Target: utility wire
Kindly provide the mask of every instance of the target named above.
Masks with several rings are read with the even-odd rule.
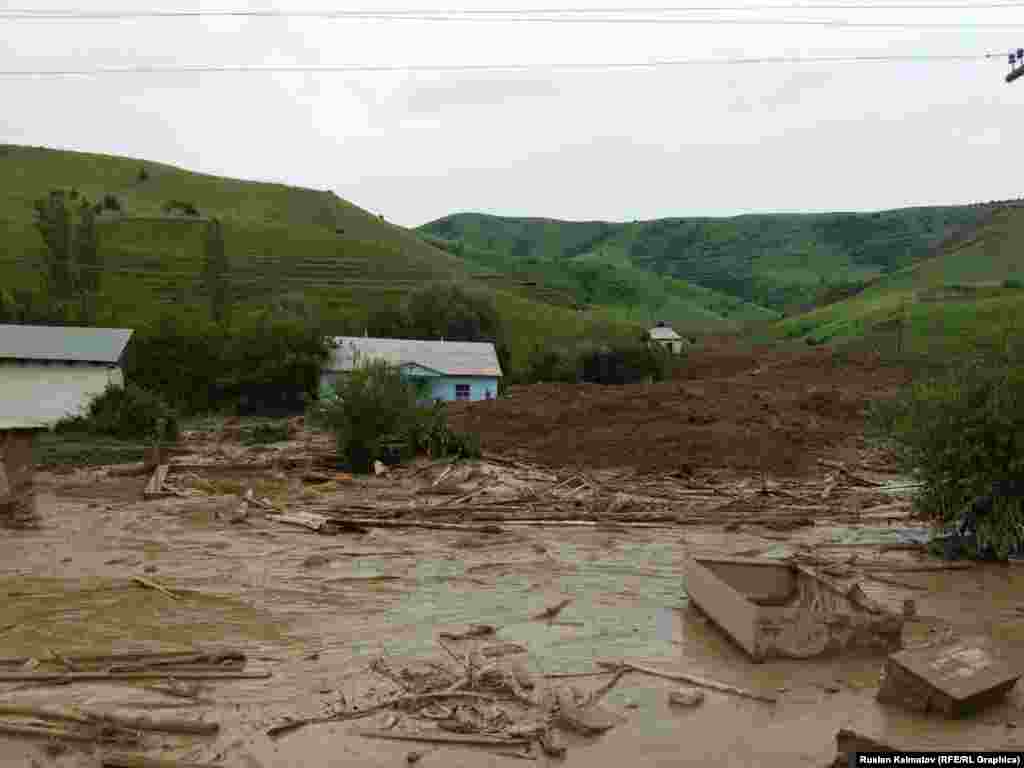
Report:
[[[0,78],[32,78],[148,74],[215,73],[334,73],[342,74],[416,72],[468,72],[552,70],[607,71],[692,66],[732,66],[770,64],[909,63],[976,61],[1004,57],[1003,53],[918,55],[862,55],[794,57],[756,57],[736,58],[653,60],[641,62],[515,64],[340,65],[273,65],[251,64],[228,65],[216,64],[106,67],[41,70],[0,70]]]
[[[59,20],[125,19],[191,17],[225,17],[286,18],[301,17],[341,19],[346,18],[390,19],[435,17],[454,18],[518,17],[581,16],[605,14],[643,16],[700,12],[786,10],[844,10],[861,11],[884,10],[992,10],[1022,8],[1024,3],[1017,0],[1003,0],[999,2],[897,3],[874,3],[864,4],[811,2],[803,3],[638,7],[585,8],[577,7],[508,9],[306,9],[292,10],[276,9],[118,10],[112,9],[90,10],[59,9],[49,10],[11,8],[0,10],[0,19]]]
[[[468,23],[581,24],[674,26],[804,26],[852,29],[944,29],[952,30],[981,29],[1005,30],[1024,27],[1024,22],[958,22],[954,23],[940,22],[887,21],[863,22],[840,19],[742,18],[627,17],[565,16],[514,16],[432,15],[389,15],[369,12],[359,15],[348,13],[342,15],[323,12],[316,16],[338,20],[413,21],[421,22]],[[103,17],[77,16],[74,20],[99,19],[127,19],[210,16],[215,14],[200,12],[169,12],[145,17],[129,13]],[[68,20],[72,17],[45,16],[41,15],[15,16],[0,13],[0,20]],[[245,12],[222,12],[222,16],[255,16],[261,14]],[[284,13],[275,15],[281,19],[286,17]]]

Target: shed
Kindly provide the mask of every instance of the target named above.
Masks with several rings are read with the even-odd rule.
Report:
[[[101,393],[109,383],[123,384],[122,358],[132,330],[0,324],[0,525],[28,525],[34,520],[35,514],[32,484],[34,469],[33,444],[35,432],[51,427],[63,416],[77,412],[95,395]]]
[[[674,354],[682,354],[684,341],[681,336],[663,322],[659,322],[656,326],[648,331],[648,335],[652,344],[658,344],[664,347],[668,351]]]
[[[361,337],[335,337],[336,347],[321,377],[321,389],[331,386],[341,377],[362,363],[371,359],[384,360],[398,367],[408,379],[422,382],[425,389],[425,399],[447,401],[478,401],[497,397],[499,379],[503,376],[494,345],[488,342],[393,339]]]
[[[64,416],[78,412],[93,396],[102,392],[108,384],[123,385],[123,354],[133,331],[127,329],[18,325],[0,325],[0,430],[44,428],[50,427]]]

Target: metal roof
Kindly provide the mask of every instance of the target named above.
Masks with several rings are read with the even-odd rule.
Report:
[[[486,342],[436,341],[356,337],[335,337],[338,348],[334,350],[329,367],[330,371],[349,371],[354,367],[358,358],[370,358],[383,359],[395,365],[403,365],[413,363],[449,376],[468,376],[503,377],[493,343]]]
[[[668,327],[662,326],[650,329],[649,334],[651,339],[660,341],[671,340],[680,340],[681,338],[674,330]]]
[[[121,329],[20,325],[0,325],[0,359],[71,361],[115,364],[119,362],[122,354],[133,332],[131,329]]]

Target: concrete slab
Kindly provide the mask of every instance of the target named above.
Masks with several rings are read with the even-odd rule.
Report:
[[[930,648],[905,650],[890,656],[885,669],[885,677],[878,694],[878,700],[884,703],[898,705],[917,712],[940,712],[951,718],[966,716],[1003,698],[1013,687],[1022,675],[1021,671],[998,658],[987,638],[975,637]]]

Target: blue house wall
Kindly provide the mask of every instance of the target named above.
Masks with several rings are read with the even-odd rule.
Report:
[[[456,385],[470,385],[470,401],[486,400],[488,390],[492,399],[496,398],[498,394],[498,377],[443,376],[437,376],[424,379],[429,385],[427,397],[432,400],[456,401]]]
[[[429,401],[439,400],[448,401],[456,401],[456,384],[470,385],[470,401],[486,400],[488,391],[492,399],[497,398],[498,392],[498,377],[445,376],[433,371],[415,366],[405,366],[402,371],[404,376],[411,380],[424,382],[423,399]],[[324,374],[321,378],[321,391],[326,392],[325,387],[332,385],[338,374]]]

